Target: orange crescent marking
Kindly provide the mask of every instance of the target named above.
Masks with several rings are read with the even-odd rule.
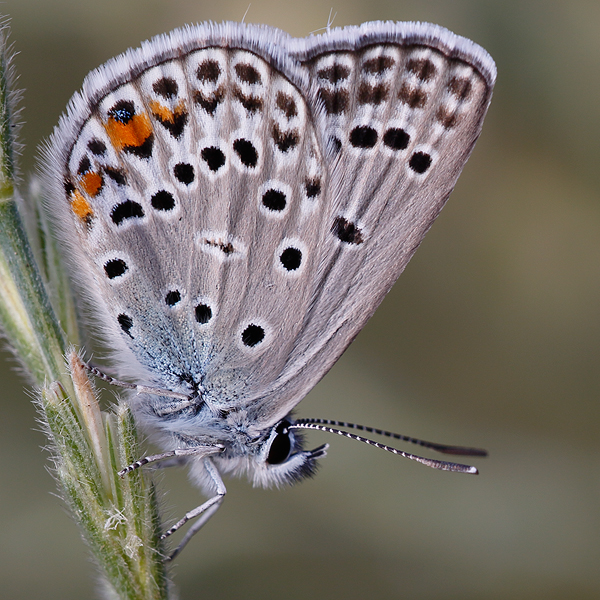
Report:
[[[183,101],[180,101],[173,111],[154,100],[150,102],[150,109],[153,115],[163,122],[168,122],[172,124],[174,123],[176,118],[185,112],[185,105]]]
[[[156,116],[160,121],[174,123],[174,115],[172,111],[158,102],[154,100],[150,102],[150,109],[154,116]]]
[[[97,195],[101,188],[103,183],[102,177],[99,173],[93,172],[87,172],[81,179],[81,185],[85,193],[93,197]]]
[[[90,220],[94,215],[93,209],[89,203],[79,191],[76,190],[71,193],[71,201],[70,199],[71,208],[77,217],[86,222]]]
[[[152,126],[148,114],[143,114],[135,115],[126,123],[121,123],[110,116],[104,127],[114,147],[119,151],[126,147],[132,147],[136,148],[142,146],[152,133]]]

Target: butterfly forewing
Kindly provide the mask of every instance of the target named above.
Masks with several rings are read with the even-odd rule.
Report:
[[[201,385],[206,401],[225,406],[243,403],[243,398],[277,378],[300,332],[313,290],[305,283],[316,270],[324,232],[326,174],[322,152],[309,109],[298,88],[261,56],[245,49],[214,46],[145,68],[137,78],[118,86],[103,96],[84,123],[72,148],[64,174],[66,196],[84,257],[114,338],[121,339],[154,380],[176,389],[193,383]]]

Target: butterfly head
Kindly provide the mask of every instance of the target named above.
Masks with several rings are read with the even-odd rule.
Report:
[[[245,443],[242,450],[236,443],[225,449],[223,453],[215,457],[214,461],[220,471],[238,474],[245,472],[255,486],[266,487],[279,487],[297,482],[316,473],[318,459],[326,455],[328,444],[322,445],[312,450],[304,450],[304,436],[298,431],[291,428],[293,421],[287,417],[268,429],[258,438],[249,443]]]

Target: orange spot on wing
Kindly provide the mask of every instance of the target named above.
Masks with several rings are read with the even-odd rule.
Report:
[[[119,151],[126,147],[132,147],[136,148],[142,146],[152,133],[152,128],[148,114],[144,114],[134,115],[127,123],[123,123],[110,116],[104,127],[114,147]]]
[[[162,105],[157,101],[154,100],[150,102],[150,109],[153,115],[161,121],[170,123],[174,125],[175,119],[185,112],[185,106],[183,102],[178,103],[178,104],[173,111],[166,107]]]
[[[97,195],[102,187],[103,182],[102,177],[99,173],[93,172],[86,172],[81,179],[81,184],[84,192],[93,197],[93,196]]]
[[[155,116],[162,121],[167,121],[172,123],[174,120],[174,115],[172,111],[168,108],[162,105],[156,101],[150,101],[150,109],[154,116]]]
[[[90,222],[94,215],[94,211],[89,203],[81,193],[77,189],[71,193],[71,208],[76,216],[86,223]]]

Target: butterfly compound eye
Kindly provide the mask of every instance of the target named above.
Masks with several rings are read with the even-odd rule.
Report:
[[[290,438],[290,433],[288,429],[289,423],[288,421],[283,421],[276,427],[276,435],[272,441],[267,458],[267,463],[273,465],[277,465],[286,461],[290,456],[292,448],[292,442]]]

